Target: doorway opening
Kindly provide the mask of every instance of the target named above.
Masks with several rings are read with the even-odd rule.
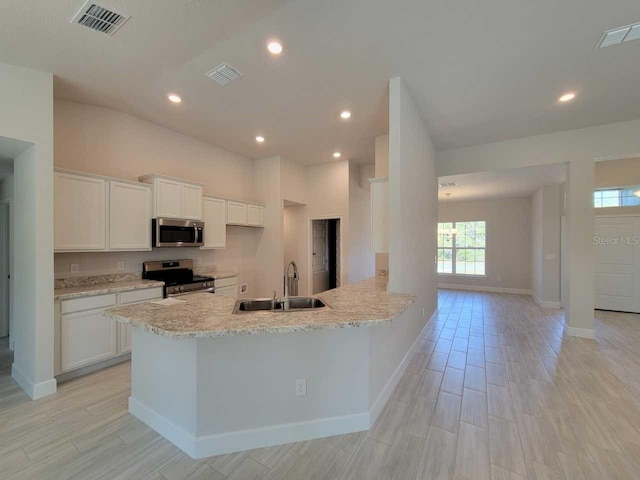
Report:
[[[5,370],[10,368],[13,361],[13,353],[10,339],[11,329],[11,235],[11,203],[7,198],[0,201],[0,370]]]
[[[311,292],[315,294],[341,286],[341,261],[340,226],[341,222],[340,218],[311,219],[311,284]]]

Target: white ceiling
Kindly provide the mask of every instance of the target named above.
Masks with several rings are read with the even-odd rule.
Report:
[[[447,193],[451,193],[448,202],[489,199],[525,197],[533,195],[542,185],[558,184],[564,182],[566,178],[566,166],[562,164],[556,164],[488,172],[440,177],[438,182],[443,183],[457,182],[457,186],[439,188],[439,199],[444,200]]]
[[[387,80],[402,75],[418,103],[438,149],[443,149],[640,118],[640,41],[594,51],[602,31],[640,20],[640,3],[635,0],[594,1],[574,0],[487,0],[480,2],[458,2],[447,0],[214,0],[104,0],[104,4],[132,14],[130,20],[113,38],[68,22],[85,0],[3,0],[0,21],[0,62],[30,67],[55,73],[55,97],[121,110],[253,158],[281,154],[304,164],[332,161],[331,152],[341,150],[344,157],[365,163],[373,163],[374,137],[388,130]],[[226,60],[245,74],[240,80],[224,88],[204,76],[205,71]],[[271,36],[281,39],[286,50],[281,58],[270,58],[263,45]],[[555,99],[566,90],[577,90],[577,100],[559,107]],[[181,93],[184,103],[176,107],[165,100],[167,92]],[[354,117],[347,123],[337,117],[342,108],[351,108]],[[268,141],[258,146],[253,138],[260,132]]]

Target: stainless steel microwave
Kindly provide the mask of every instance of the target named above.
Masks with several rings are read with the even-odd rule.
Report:
[[[153,247],[198,247],[204,245],[204,222],[188,220],[164,218],[158,218],[152,220],[152,235]]]

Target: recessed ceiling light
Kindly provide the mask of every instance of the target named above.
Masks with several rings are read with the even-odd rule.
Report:
[[[334,158],[339,158],[341,157],[341,153],[339,152],[334,152],[333,155]]]
[[[282,53],[283,49],[282,44],[277,41],[270,41],[267,46],[267,48],[270,53],[274,55],[278,55]]]
[[[576,94],[573,92],[569,92],[564,94],[558,99],[559,102],[564,103],[568,102],[572,100],[576,97]]]
[[[351,116],[351,112],[349,111],[342,111],[340,115],[342,119],[349,119]]]
[[[182,101],[181,97],[175,94],[169,94],[167,98],[173,103],[177,103],[176,104],[183,102]]]
[[[262,136],[256,136],[255,139],[258,143],[263,143],[265,140],[266,139]]]

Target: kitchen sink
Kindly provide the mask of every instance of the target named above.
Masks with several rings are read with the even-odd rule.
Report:
[[[289,302],[291,307],[287,310],[284,309],[284,302],[281,298],[275,301],[272,299],[243,299],[237,300],[233,312],[235,314],[239,314],[255,312],[276,312],[281,313],[307,311],[316,311],[329,308],[321,299],[314,297],[290,297]]]

